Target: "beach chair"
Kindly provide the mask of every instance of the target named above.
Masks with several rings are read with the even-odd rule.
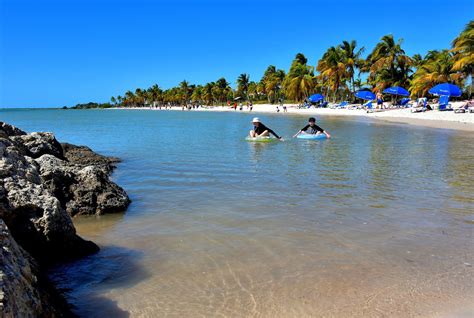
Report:
[[[427,99],[425,98],[418,98],[417,101],[417,106],[412,108],[411,112],[413,113],[422,112],[426,111],[427,101]]]
[[[400,107],[407,107],[410,100],[410,98],[405,98],[401,99],[401,100],[399,104]]]
[[[441,95],[443,96],[440,96],[439,101],[438,110],[441,111],[447,111],[452,110],[451,106],[449,103],[449,96],[445,95]]]
[[[328,102],[326,101],[322,102],[318,107],[320,108],[324,108],[328,106]]]
[[[343,108],[349,104],[349,102],[348,101],[344,101],[342,102],[338,105],[337,106],[337,107],[342,108]]]

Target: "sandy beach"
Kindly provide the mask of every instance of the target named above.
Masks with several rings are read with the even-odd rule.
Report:
[[[355,109],[357,105],[348,105],[345,109],[337,108],[318,108],[300,109],[294,104],[285,104],[288,112],[284,112],[282,107],[279,107],[280,111],[276,112],[276,105],[266,104],[258,104],[253,107],[252,113],[272,113],[284,116],[290,114],[304,114],[310,116],[357,116],[371,118],[390,122],[399,123],[444,129],[453,129],[467,131],[474,131],[474,113],[454,113],[454,111],[447,111],[441,112],[436,110],[417,113],[412,113],[411,108],[375,110],[370,113],[363,109]],[[249,112],[245,106],[242,111],[231,108],[227,106],[205,106],[199,108],[191,109],[190,111],[234,112]],[[119,109],[158,110],[160,109],[147,107],[129,108],[120,107],[122,108],[110,108],[113,109]],[[182,110],[182,107],[172,107],[171,110]],[[457,103],[453,103],[455,108]]]

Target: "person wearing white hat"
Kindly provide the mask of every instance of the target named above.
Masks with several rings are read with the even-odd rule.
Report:
[[[275,136],[278,140],[282,138],[276,134],[273,130],[267,127],[262,123],[258,117],[254,117],[256,118],[253,118],[252,123],[254,125],[254,129],[250,131],[249,135],[250,135],[251,138],[260,137],[267,137],[271,134]]]

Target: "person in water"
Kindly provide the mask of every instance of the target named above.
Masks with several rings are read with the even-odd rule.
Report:
[[[277,139],[281,139],[281,137],[276,134],[273,130],[267,127],[262,123],[260,121],[258,117],[254,117],[256,118],[253,118],[252,123],[254,125],[254,129],[250,131],[249,135],[251,138],[260,137],[268,137],[270,134],[274,135]]]
[[[308,124],[304,127],[297,133],[292,137],[294,138],[298,136],[298,135],[302,133],[313,134],[324,133],[328,139],[329,138],[331,137],[329,133],[317,125],[316,124],[316,120],[314,117],[310,117],[308,121]]]

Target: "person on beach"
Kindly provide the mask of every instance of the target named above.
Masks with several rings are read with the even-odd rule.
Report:
[[[311,134],[316,134],[323,133],[325,134],[327,138],[331,138],[331,135],[326,131],[317,125],[316,124],[316,120],[314,117],[310,117],[308,121],[308,124],[299,131],[292,137],[294,138],[298,136],[298,135],[302,133]]]
[[[283,112],[287,112],[287,106],[284,105],[283,108]]]
[[[262,123],[261,122],[258,117],[254,117],[256,118],[253,118],[252,123],[254,127],[249,133],[250,138],[261,137],[267,137],[271,134],[277,138],[277,139],[281,139],[281,137],[276,134],[273,130],[267,127]]]
[[[252,111],[253,109],[253,104],[251,101],[249,104],[250,109],[249,107],[249,111]]]
[[[382,93],[378,92],[376,96],[377,102],[377,108],[378,108],[382,109],[383,107],[383,102],[384,102]]]

